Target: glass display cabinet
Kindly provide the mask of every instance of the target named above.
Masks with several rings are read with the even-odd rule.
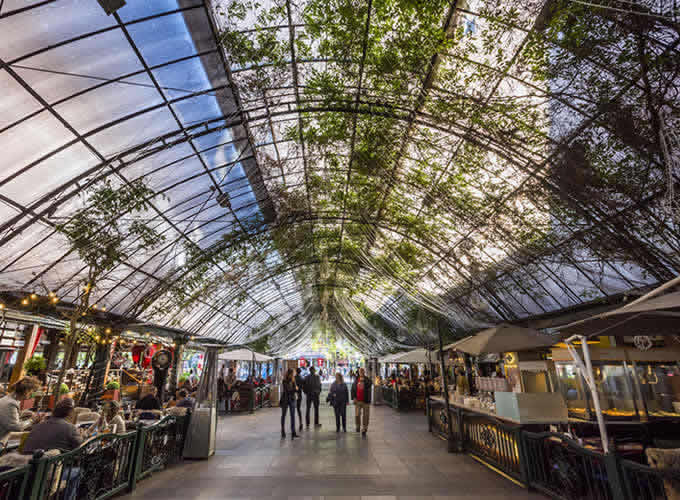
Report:
[[[664,362],[593,361],[593,370],[603,416],[608,420],[647,420],[667,417],[674,418],[680,417],[680,364]],[[566,401],[570,417],[580,418],[588,420],[594,419],[595,411],[591,395],[577,366],[573,362],[561,361],[555,363],[559,390]]]
[[[631,368],[635,373],[640,395],[640,402],[649,417],[680,417],[680,363],[643,363],[637,362]]]

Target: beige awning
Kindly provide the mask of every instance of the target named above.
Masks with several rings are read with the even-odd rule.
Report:
[[[530,350],[542,347],[548,347],[558,342],[560,338],[550,335],[542,334],[535,330],[511,325],[500,325],[495,327],[484,330],[473,336],[456,343],[454,349],[463,352],[478,356],[482,354],[491,353],[509,352]]]
[[[677,335],[680,330],[680,291],[640,301],[636,301],[609,312],[600,314],[586,319],[574,322],[559,328],[561,336],[582,335],[588,336],[601,335]]]
[[[248,361],[252,361],[261,362],[269,361],[275,358],[243,348],[235,350],[224,352],[219,355],[219,359],[222,360]]]

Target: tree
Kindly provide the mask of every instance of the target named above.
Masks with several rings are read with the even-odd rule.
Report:
[[[55,387],[56,392],[61,385],[66,370],[70,368],[70,361],[80,332],[79,325],[94,308],[92,300],[97,284],[111,271],[137,253],[149,251],[162,243],[165,239],[142,214],[150,207],[148,200],[156,194],[141,179],[130,183],[115,185],[110,179],[106,179],[83,193],[84,203],[67,221],[56,226],[57,231],[65,236],[73,252],[77,254],[84,265],[84,271],[76,279],[77,291],[78,295],[68,316],[69,326],[65,340],[64,364]]]

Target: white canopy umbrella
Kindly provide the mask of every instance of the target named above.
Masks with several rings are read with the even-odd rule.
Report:
[[[271,361],[275,358],[255,352],[245,348],[240,349],[224,352],[219,355],[219,360],[251,361],[262,362]]]
[[[389,362],[396,363],[429,363],[430,361],[427,350],[423,348],[419,348],[414,350],[401,353]]]
[[[399,353],[395,353],[384,356],[378,359],[379,363],[391,363],[395,361],[393,360],[405,353],[401,352],[397,352]]]

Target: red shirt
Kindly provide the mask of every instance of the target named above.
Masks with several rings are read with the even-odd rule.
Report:
[[[359,379],[357,382],[357,400],[363,402],[364,400],[364,383],[363,379]]]

